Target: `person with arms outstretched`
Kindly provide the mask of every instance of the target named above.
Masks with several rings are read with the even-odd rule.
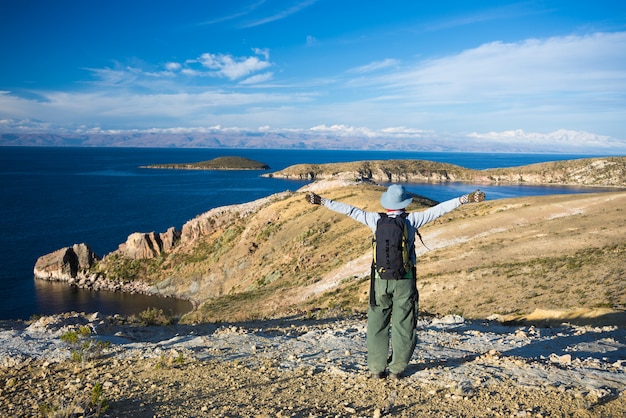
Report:
[[[406,209],[412,201],[412,196],[400,185],[390,185],[381,197],[380,202],[386,212],[369,212],[344,203],[325,198],[313,193],[307,193],[306,198],[309,203],[322,206],[331,210],[345,215],[368,226],[373,232],[375,238],[374,263],[373,261],[367,327],[367,365],[373,377],[384,378],[388,375],[393,378],[401,378],[411,358],[416,346],[416,324],[418,312],[418,291],[416,285],[416,256],[414,247],[415,237],[420,227],[455,209],[464,204],[482,202],[486,195],[480,190],[448,200],[426,210],[418,212],[407,212]],[[391,342],[392,356],[389,358],[389,348]],[[391,341],[388,333],[391,326]],[[403,251],[404,256],[399,255]]]

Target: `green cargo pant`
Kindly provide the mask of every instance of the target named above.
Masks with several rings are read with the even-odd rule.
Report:
[[[413,354],[416,344],[416,322],[418,311],[418,293],[416,288],[415,279],[385,280],[375,277],[373,288],[375,295],[376,306],[370,304],[368,315],[367,330],[368,366],[371,373],[377,374],[385,371],[388,363],[390,341],[389,340],[389,329],[391,326],[391,337],[392,357],[389,363],[389,373],[401,374],[405,370]]]

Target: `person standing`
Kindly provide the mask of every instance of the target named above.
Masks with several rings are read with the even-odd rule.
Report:
[[[392,378],[400,379],[411,358],[416,346],[416,324],[418,312],[418,291],[416,285],[415,268],[408,268],[390,279],[382,277],[377,268],[373,264],[367,327],[367,367],[374,378],[386,378],[388,374]],[[322,197],[314,193],[307,193],[306,198],[309,203],[322,206],[336,212],[340,213],[368,226],[376,236],[379,221],[384,217],[393,218],[401,217],[405,219],[406,227],[406,238],[411,266],[415,266],[416,258],[414,247],[415,237],[420,227],[457,208],[463,204],[480,202],[485,199],[485,194],[479,190],[441,203],[424,211],[416,212],[405,212],[413,197],[400,185],[392,185],[381,195],[380,203],[386,211],[382,213],[365,211],[350,205]],[[390,343],[393,354],[389,358]],[[391,340],[388,332],[391,326]]]

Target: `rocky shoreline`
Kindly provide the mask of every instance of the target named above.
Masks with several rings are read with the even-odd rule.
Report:
[[[289,195],[291,192],[283,192],[251,202],[212,209],[185,223],[180,231],[172,226],[164,233],[151,232],[147,233],[137,232],[130,234],[125,242],[119,245],[118,249],[102,257],[98,255],[85,243],[79,243],[53,251],[38,258],[33,269],[34,279],[64,283],[70,286],[96,291],[107,291],[175,298],[189,301],[196,309],[197,301],[172,287],[167,279],[156,284],[152,284],[135,278],[129,279],[115,272],[94,269],[101,261],[115,266],[116,260],[122,263],[131,263],[137,260],[150,260],[170,252],[178,246],[190,243],[202,236],[208,235],[236,217],[242,218],[252,213],[273,200]]]
[[[70,286],[97,291],[103,290],[115,292],[119,291],[134,294],[153,294],[149,285],[140,281],[130,281],[112,280],[100,274],[89,271],[91,267],[100,259],[86,244],[82,243],[60,249],[39,258],[36,263],[33,271],[35,279],[57,282],[63,282]]]

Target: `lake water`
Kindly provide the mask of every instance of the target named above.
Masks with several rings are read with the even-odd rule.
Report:
[[[0,296],[3,302],[0,306],[0,319],[28,318],[35,314],[51,314],[69,311],[133,314],[150,307],[158,307],[178,313],[187,311],[190,307],[187,301],[108,292],[94,292],[33,279],[33,267],[38,257],[74,243],[87,243],[100,257],[114,250],[133,232],[163,232],[172,226],[180,229],[185,222],[215,207],[247,202],[286,190],[296,190],[308,182],[260,177],[259,171],[194,171],[143,169],[142,165],[202,161],[221,156],[242,156],[266,163],[275,171],[298,163],[320,163],[386,159],[423,159],[450,163],[473,169],[518,166],[539,162],[588,157],[593,155],[386,152],[362,151],[214,149],[180,149],[0,147]],[[590,192],[600,189],[526,186],[481,186],[490,199],[545,194]],[[453,183],[449,184],[407,184],[407,190],[441,201],[475,190],[472,184]]]

